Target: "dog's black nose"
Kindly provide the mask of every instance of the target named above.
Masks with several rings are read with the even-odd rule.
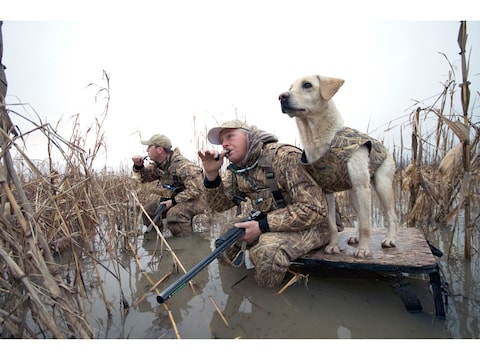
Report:
[[[278,98],[281,102],[283,102],[287,100],[289,96],[289,93],[288,92],[284,92],[280,94]]]
[[[280,102],[281,106],[282,113],[288,113],[289,108],[290,110],[289,101],[289,92],[284,92],[280,94],[278,98]]]

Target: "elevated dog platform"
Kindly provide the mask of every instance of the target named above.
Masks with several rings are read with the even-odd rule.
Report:
[[[445,318],[445,312],[443,296],[444,292],[440,276],[439,267],[435,256],[441,257],[442,253],[429,244],[419,229],[402,227],[398,229],[396,248],[382,248],[381,243],[388,231],[384,228],[371,228],[371,256],[364,258],[354,258],[355,245],[348,245],[348,239],[356,234],[356,228],[345,228],[343,232],[339,233],[340,254],[326,254],[322,249],[313,251],[295,260],[293,264],[300,265],[368,271],[376,271],[396,274],[403,280],[403,273],[414,274],[429,274],[430,282],[437,317]],[[402,280],[395,285],[395,290],[401,298],[408,311],[415,312],[423,310],[421,305],[407,282]]]

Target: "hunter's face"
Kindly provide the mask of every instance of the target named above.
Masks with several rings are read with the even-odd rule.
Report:
[[[154,145],[149,145],[147,148],[147,153],[150,159],[155,161],[159,163],[163,162],[165,159],[164,151],[162,147]]]
[[[247,134],[245,130],[241,129],[224,129],[220,134],[220,138],[223,149],[229,149],[230,153],[228,154],[228,158],[232,163],[236,164],[240,164],[245,158],[247,154]]]

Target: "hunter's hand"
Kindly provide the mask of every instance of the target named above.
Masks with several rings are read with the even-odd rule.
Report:
[[[205,175],[209,181],[215,180],[219,175],[219,171],[222,166],[223,162],[223,158],[225,157],[225,154],[218,153],[218,151],[213,150],[209,150],[201,151],[197,151],[199,156],[202,161],[202,163],[205,173]]]
[[[173,206],[173,202],[170,198],[169,200],[166,200],[159,203],[160,204],[164,204],[166,208],[166,210],[168,210]]]
[[[132,160],[135,166],[140,166],[144,165],[144,157],[140,155],[137,155],[132,157]]]
[[[244,228],[245,230],[245,234],[240,240],[246,241],[249,245],[254,243],[258,239],[261,234],[261,233],[258,221],[250,221],[242,222],[234,224],[234,226],[240,228]]]

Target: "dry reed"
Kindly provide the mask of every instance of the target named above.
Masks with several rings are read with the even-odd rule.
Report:
[[[70,140],[66,140],[48,124],[36,123],[35,131],[43,134],[48,141],[49,155],[55,148],[63,156],[61,164],[55,162],[51,155],[41,164],[31,160],[20,144],[25,136],[13,125],[2,93],[0,97],[0,234],[0,303],[0,337],[5,338],[94,338],[98,336],[87,320],[87,310],[85,306],[91,286],[100,289],[107,314],[113,311],[102,284],[99,268],[106,270],[118,284],[125,310],[129,305],[122,291],[119,252],[129,250],[136,255],[132,242],[138,239],[142,209],[139,199],[146,203],[153,194],[148,184],[140,188],[130,178],[130,169],[123,169],[115,173],[94,170],[93,165],[100,149],[105,148],[102,124],[108,112],[109,76],[104,72],[105,87],[99,87],[98,94],[105,95],[106,103],[104,117],[96,120],[86,135],[81,132],[77,117]],[[465,231],[465,257],[469,256],[471,249],[478,250],[478,243],[470,242],[478,232],[478,217],[471,219],[470,208],[479,210],[479,177],[479,127],[472,120],[474,114],[468,115],[468,67],[464,60],[466,27],[461,27],[462,93],[463,114],[455,114],[454,105],[457,94],[453,66],[440,94],[431,106],[416,105],[409,122],[403,124],[402,128],[411,129],[411,149],[402,138],[400,149],[393,148],[398,167],[395,183],[397,210],[404,223],[423,228],[427,236],[444,223],[453,223],[456,229]],[[354,218],[344,194],[339,194],[338,201],[346,222],[353,222]],[[195,131],[204,135],[196,136],[198,149],[206,144],[206,129],[197,129],[197,121],[194,116]],[[163,238],[162,251],[165,247],[173,262],[185,272],[177,256]],[[93,265],[96,280],[86,277],[84,264],[87,258]],[[62,266],[63,251],[68,251],[73,259],[68,270]],[[88,135],[94,135],[93,147],[85,152]],[[150,291],[155,291],[160,282],[149,278]],[[181,338],[171,313],[167,308],[176,336]],[[10,152],[15,150],[20,160],[14,161]],[[465,218],[465,229],[459,229],[461,217]],[[433,131],[423,130],[433,123],[437,125]],[[133,305],[138,305],[146,297],[142,294]],[[106,262],[114,262],[113,270],[106,266]],[[137,267],[145,273],[137,259]],[[294,276],[292,283],[300,279]]]

